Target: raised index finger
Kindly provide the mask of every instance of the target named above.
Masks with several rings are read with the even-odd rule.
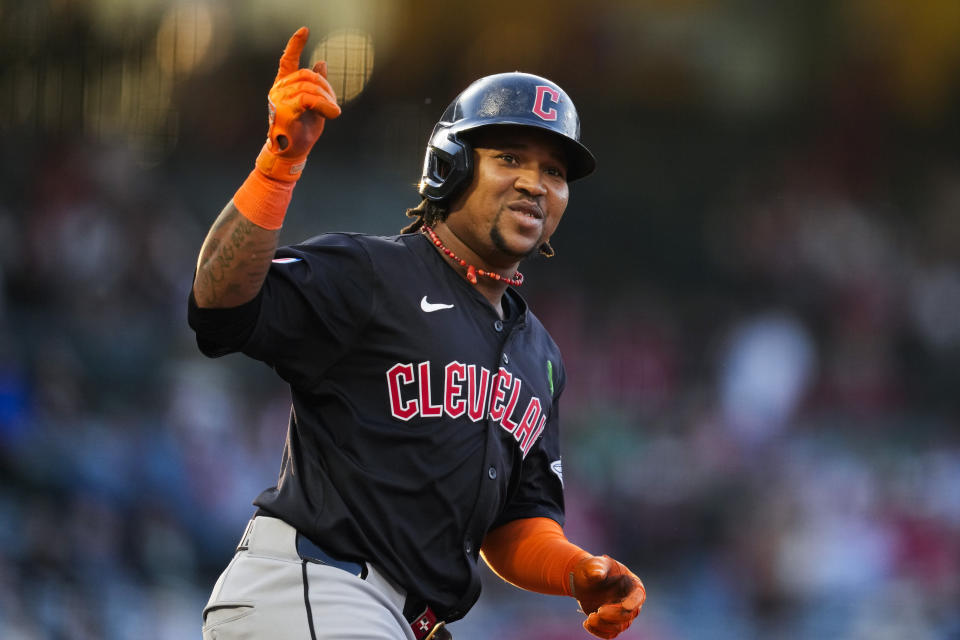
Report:
[[[299,69],[300,63],[300,56],[303,49],[309,36],[309,29],[305,26],[299,28],[291,37],[286,46],[280,61],[276,81]]]

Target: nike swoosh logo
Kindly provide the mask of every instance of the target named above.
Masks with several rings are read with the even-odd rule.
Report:
[[[421,308],[424,312],[429,313],[441,310],[453,308],[454,306],[453,304],[431,303],[427,301],[427,296],[424,296],[420,303]]]

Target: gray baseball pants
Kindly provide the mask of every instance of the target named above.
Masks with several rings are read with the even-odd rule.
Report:
[[[416,640],[402,612],[406,596],[405,591],[367,562],[367,576],[362,579],[338,568],[301,559],[296,548],[296,530],[281,519],[259,516],[250,521],[235,555],[216,583],[203,613],[202,640]]]

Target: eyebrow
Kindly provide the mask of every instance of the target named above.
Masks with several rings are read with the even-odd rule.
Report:
[[[521,142],[489,142],[485,143],[477,144],[477,148],[483,148],[505,150],[528,150],[531,145]],[[559,162],[568,168],[568,160],[565,154],[560,151],[551,149],[548,153],[555,160]]]

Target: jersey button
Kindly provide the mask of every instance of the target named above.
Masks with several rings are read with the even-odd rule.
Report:
[[[467,554],[471,554],[473,550],[472,541],[469,537],[465,540],[464,547],[464,548]]]
[[[488,470],[488,476],[491,480],[496,479],[497,475],[497,471],[495,467],[491,466]]]
[[[494,322],[494,328],[496,332],[502,332],[503,328],[503,322],[499,319]]]

